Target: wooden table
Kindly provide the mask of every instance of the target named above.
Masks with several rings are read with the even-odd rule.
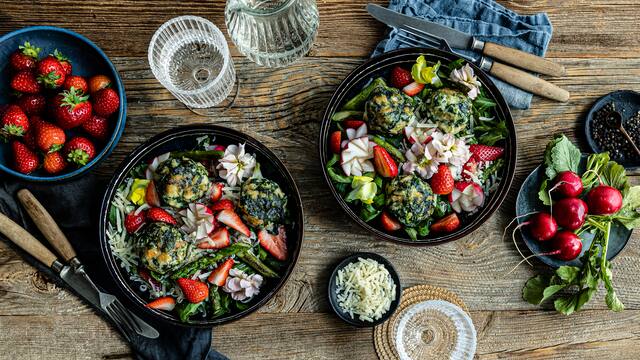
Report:
[[[242,90],[234,106],[230,111],[210,110],[211,117],[202,117],[190,112],[157,82],[148,67],[146,50],[153,32],[165,21],[177,15],[190,14],[206,17],[224,29],[224,1],[4,1],[0,9],[0,34],[29,25],[58,25],[81,33],[97,43],[114,62],[125,82],[129,106],[127,127],[118,148],[97,172],[106,177],[133,148],[153,135],[176,126],[193,123],[212,123],[241,130],[259,139],[276,152],[292,172],[301,191],[306,212],[306,236],[300,261],[288,283],[261,311],[240,321],[214,329],[214,346],[231,358],[298,359],[374,359],[375,355],[371,329],[353,329],[332,315],[325,296],[330,264],[350,253],[365,249],[384,255],[396,265],[405,287],[425,283],[454,290],[468,305],[478,333],[477,358],[565,359],[582,358],[637,359],[640,352],[640,288],[637,281],[640,270],[640,236],[634,235],[628,247],[615,261],[615,285],[628,310],[615,314],[606,310],[602,292],[580,313],[567,318],[548,309],[540,310],[522,301],[519,293],[527,277],[545,268],[538,264],[534,270],[523,265],[510,276],[505,275],[520,259],[510,240],[501,240],[502,229],[513,215],[515,194],[524,177],[541,161],[543,148],[552,133],[563,132],[583,145],[581,121],[590,104],[601,95],[620,89],[640,90],[640,2],[636,0],[536,0],[498,1],[521,13],[547,12],[556,30],[547,55],[567,67],[569,75],[552,81],[572,92],[572,100],[566,105],[535,98],[531,111],[514,111],[518,140],[518,166],[516,180],[503,207],[476,232],[459,241],[435,247],[420,248],[399,246],[367,236],[341,211],[329,193],[317,162],[316,142],[322,112],[336,86],[354,68],[366,59],[386,29],[365,13],[365,0],[318,0],[321,22],[316,42],[308,57],[284,69],[259,68],[232,50]],[[130,358],[130,349],[109,326],[73,295],[51,283],[0,241],[0,358],[12,359],[45,358]]]

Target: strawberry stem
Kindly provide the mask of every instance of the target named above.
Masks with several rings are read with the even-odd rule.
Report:
[[[24,55],[37,59],[41,50],[42,49],[31,45],[28,41],[23,44],[19,46],[19,50],[21,50]]]
[[[67,157],[69,162],[73,163],[79,166],[83,166],[86,165],[89,159],[89,155],[84,151],[80,149],[75,149],[69,153]]]

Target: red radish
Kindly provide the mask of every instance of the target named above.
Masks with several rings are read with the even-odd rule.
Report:
[[[583,200],[576,198],[566,198],[555,202],[552,206],[552,211],[556,214],[555,218],[558,224],[562,227],[569,230],[575,230],[579,228],[584,224],[588,210],[587,204]]]
[[[576,259],[580,254],[582,250],[582,243],[580,237],[571,231],[564,230],[557,233],[551,241],[551,251],[531,255],[525,258],[516,265],[508,274],[512,272],[523,262],[534,256],[554,256],[559,259],[565,261],[570,261]]]
[[[502,237],[503,240],[508,229],[517,219],[525,217],[532,216],[529,220],[520,224],[514,228],[511,235],[513,243],[521,257],[530,265],[533,266],[524,255],[520,249],[515,238],[515,233],[521,228],[525,226],[529,226],[531,236],[538,241],[549,241],[557,232],[558,227],[554,218],[549,214],[545,212],[532,212],[515,217],[505,228]]]
[[[580,176],[575,173],[571,171],[565,171],[561,172],[554,178],[552,187],[549,191],[550,194],[555,195],[560,198],[573,198],[577,197],[581,194],[583,190],[583,186],[582,181]]]
[[[591,189],[587,195],[586,199],[588,205],[589,213],[595,215],[608,215],[616,213],[622,206],[623,199],[619,190],[613,187],[605,185],[600,185]]]

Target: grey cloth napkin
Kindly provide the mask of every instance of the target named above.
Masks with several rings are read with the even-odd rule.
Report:
[[[552,36],[553,29],[548,17],[544,12],[533,15],[520,15],[498,4],[492,0],[390,0],[389,9],[408,15],[425,19],[445,25],[467,33],[485,41],[489,41],[525,51],[540,56],[544,56]],[[517,109],[528,109],[533,95],[492,77],[498,88],[510,106]],[[371,56],[375,56],[388,51],[409,46],[398,42],[398,30],[392,29],[378,45]],[[480,56],[469,51],[459,51],[465,55],[476,58]]]

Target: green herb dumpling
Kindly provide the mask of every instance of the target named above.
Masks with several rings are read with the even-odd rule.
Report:
[[[408,227],[415,227],[429,218],[433,211],[433,207],[436,197],[428,183],[415,175],[403,175],[393,179],[388,185],[386,191],[387,192],[386,203],[389,212],[403,224]]]
[[[189,251],[189,243],[184,240],[181,232],[176,226],[165,223],[158,222],[154,222],[143,227],[137,237],[140,254],[140,260],[144,266],[153,271],[160,274],[164,274],[175,269],[184,263]]]
[[[242,218],[251,226],[260,228],[283,224],[285,219],[285,211],[287,203],[287,197],[276,182],[265,178],[251,178],[242,184],[239,204],[239,208]]]
[[[472,101],[467,95],[457,90],[446,88],[441,88],[433,92],[428,103],[424,104],[424,117],[437,125],[440,130],[445,133],[450,133],[454,135],[459,133],[466,134],[470,130],[470,126],[472,114]]]
[[[406,126],[417,120],[414,110],[420,102],[419,98],[413,98],[401,92],[397,89],[381,85],[374,89],[369,99],[365,104],[364,118],[371,130],[378,131],[388,135],[394,135],[401,134]]]
[[[184,208],[190,203],[195,202],[205,196],[210,187],[210,182],[206,168],[200,163],[187,158],[170,158],[159,165],[155,173],[159,176],[159,191],[163,200],[166,204],[175,208]]]

